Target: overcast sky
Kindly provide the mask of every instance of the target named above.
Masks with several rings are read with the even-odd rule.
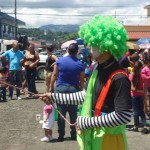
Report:
[[[147,23],[147,9],[144,9],[145,6],[150,4],[150,0],[16,0],[17,2],[17,18],[25,22],[26,23],[26,27],[39,27],[43,25],[54,24],[82,24],[93,16],[97,14],[100,15],[112,15],[119,19],[123,24],[128,25],[130,24],[135,25],[142,25]],[[0,8],[2,12],[4,12],[8,13],[13,16],[14,16],[15,4],[15,0],[0,0]]]

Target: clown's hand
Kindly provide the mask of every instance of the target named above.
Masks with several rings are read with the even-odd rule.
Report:
[[[77,121],[75,124],[75,128],[78,135],[82,134],[82,132],[79,128],[77,124]]]
[[[45,94],[40,94],[38,95],[39,97],[42,101],[48,99],[51,101],[50,99],[51,93],[43,93]]]

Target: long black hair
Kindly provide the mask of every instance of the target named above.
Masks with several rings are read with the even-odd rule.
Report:
[[[133,79],[132,83],[133,81],[133,86],[136,90],[139,84],[140,78],[141,70],[143,66],[142,62],[138,61],[136,61],[134,67],[133,73],[134,73]]]
[[[49,52],[53,52],[54,48],[55,48],[53,44],[49,44],[51,45],[46,46],[46,48]]]
[[[148,64],[146,63],[150,62],[150,56],[149,52],[143,52],[143,60],[144,64]]]

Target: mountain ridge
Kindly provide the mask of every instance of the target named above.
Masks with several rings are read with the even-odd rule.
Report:
[[[58,25],[50,24],[48,25],[44,25],[40,27],[38,27],[42,30],[47,30],[56,31],[69,32],[78,32],[79,30],[79,25],[73,25],[69,24],[65,25]]]

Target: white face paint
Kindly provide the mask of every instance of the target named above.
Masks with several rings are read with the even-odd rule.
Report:
[[[100,47],[91,47],[91,50],[93,58],[95,59],[100,55],[99,48]]]

